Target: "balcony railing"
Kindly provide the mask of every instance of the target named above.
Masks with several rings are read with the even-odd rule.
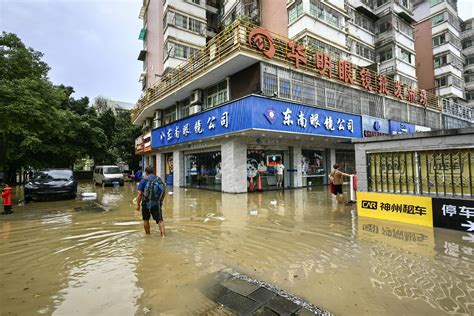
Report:
[[[255,26],[246,22],[238,20],[226,28],[218,34],[204,47],[193,55],[185,62],[169,72],[161,78],[160,82],[152,87],[147,89],[132,111],[132,120],[135,121],[140,114],[148,107],[154,104],[159,100],[184,86],[199,76],[207,72],[217,65],[220,65],[235,54],[244,52],[248,55],[253,55],[257,59],[268,60],[258,49],[254,47],[248,41],[248,35]],[[272,61],[287,66],[293,61],[288,58],[289,51],[288,44],[289,40],[272,32],[268,32],[272,37],[274,42],[275,52]],[[299,70],[321,77],[320,73],[316,66],[314,55],[315,51],[306,47],[307,57],[307,64],[299,64]],[[430,93],[427,93],[427,102],[426,107],[433,109],[437,111],[441,111],[441,106],[438,97]],[[361,68],[353,64],[353,82],[351,86],[355,88],[361,88],[362,84],[359,75]],[[343,84],[345,84],[337,79],[338,69],[338,60],[333,59],[331,67],[332,79],[326,79],[333,81]],[[376,80],[377,73],[370,71],[372,78],[371,91],[377,91]],[[387,77],[389,91],[394,91],[395,82]],[[388,97],[393,97],[390,93]]]

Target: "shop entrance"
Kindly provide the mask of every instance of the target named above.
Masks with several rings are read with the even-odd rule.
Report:
[[[221,168],[221,151],[212,151],[214,152],[196,153],[185,155],[184,164],[185,162],[185,187],[203,188],[213,190],[221,191],[221,181],[222,177]]]
[[[172,186],[173,184],[173,175],[174,171],[173,164],[173,153],[166,153],[164,154],[165,160],[165,182],[168,186]]]
[[[247,152],[247,187],[249,192],[258,191],[263,191],[284,188],[285,186],[285,182],[288,177],[280,176],[278,174],[278,169],[284,166],[285,168],[283,172],[286,173],[289,166],[285,166],[285,154],[288,155],[287,152],[280,150],[272,150],[250,149]]]
[[[301,164],[302,178],[302,186],[316,186],[326,184],[328,179],[327,172],[327,152],[325,149],[317,150],[311,150],[303,149],[302,152]]]

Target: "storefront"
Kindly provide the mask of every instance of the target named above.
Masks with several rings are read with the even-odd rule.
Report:
[[[339,163],[345,172],[354,173],[355,163],[353,146],[349,140],[362,137],[362,120],[360,116],[257,96],[249,96],[153,130],[152,135],[152,155],[156,156],[158,174],[167,179],[167,183],[178,187],[190,187],[236,193],[272,190],[286,188],[308,187],[328,184],[328,176],[334,163]]]
[[[185,187],[190,187],[221,191],[222,186],[221,185],[222,174],[221,165],[221,151],[210,151],[208,152],[202,152],[185,154],[184,158],[185,178]]]

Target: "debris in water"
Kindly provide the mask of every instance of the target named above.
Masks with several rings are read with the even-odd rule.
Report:
[[[252,216],[257,216],[258,214],[258,212],[255,208],[254,210],[250,210],[249,214]]]
[[[85,192],[81,193],[81,196],[84,198],[95,198],[97,197],[97,193],[93,192]]]
[[[170,195],[173,195],[175,193],[171,191],[167,193]]]
[[[277,200],[271,200],[270,203],[272,205],[277,205]]]

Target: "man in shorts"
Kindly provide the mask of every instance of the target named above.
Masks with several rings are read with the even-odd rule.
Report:
[[[140,181],[138,186],[137,205],[137,211],[139,212],[141,207],[142,214],[142,218],[144,222],[144,228],[146,234],[150,234],[150,225],[149,221],[152,215],[158,225],[160,231],[161,237],[165,237],[165,228],[163,219],[162,214],[162,204],[164,196],[164,184],[162,180],[158,177],[154,175],[154,171],[153,167],[149,166],[145,168],[145,175]],[[163,184],[163,191],[160,197],[153,200],[147,200],[144,193],[148,185],[152,185],[154,179]]]
[[[334,193],[332,194],[336,195],[336,201],[340,203],[344,202],[344,197],[342,189],[343,183],[343,178],[344,176],[348,177],[351,175],[338,170],[340,169],[340,165],[336,163],[333,167],[335,169],[331,172],[330,177],[334,185]]]

